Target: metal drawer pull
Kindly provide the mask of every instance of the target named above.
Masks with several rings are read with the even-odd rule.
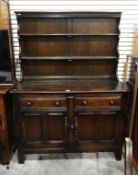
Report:
[[[57,106],[61,105],[60,104],[59,101],[56,101],[55,104]]]
[[[115,104],[114,100],[111,100],[110,103],[111,105]]]
[[[86,105],[87,103],[87,101],[85,99],[83,102],[83,105]]]
[[[27,103],[27,106],[31,106],[32,104],[31,100],[30,102],[29,100]]]

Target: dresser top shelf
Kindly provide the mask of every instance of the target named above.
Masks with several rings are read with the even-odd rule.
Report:
[[[94,17],[98,18],[96,17],[105,18],[105,17],[112,18],[120,18],[121,14],[121,12],[103,12],[99,11],[101,12],[96,11],[90,12],[86,11],[88,12],[83,11],[79,12],[81,11],[63,12],[64,11],[60,12],[61,11],[53,12],[49,11],[51,12],[46,11],[48,12],[31,11],[17,11],[16,13],[18,18],[24,18],[28,17],[35,18],[44,18],[48,17],[48,18],[52,17],[53,18],[68,17],[76,18],[77,17],[87,17],[85,18],[90,17]]]
[[[32,12],[34,11],[25,12],[19,11],[21,12],[16,12],[19,29],[18,33],[19,35],[19,41],[21,49],[20,56],[22,72],[22,78],[21,83],[19,83],[12,92],[19,93],[62,93],[66,94],[77,93],[104,93],[125,92],[128,90],[127,86],[117,80],[116,76],[118,60],[119,55],[118,51],[119,33],[120,35],[119,25],[121,14],[120,12],[78,12],[80,11],[72,12]]]
[[[38,81],[34,80],[25,80],[17,85],[12,91],[12,92],[17,93],[64,93],[68,94],[75,93],[103,93],[110,92],[108,93],[120,92],[124,92],[128,91],[128,86],[121,82],[116,81],[118,80],[112,79],[99,79],[97,82],[97,79],[89,80],[63,80],[59,79],[61,80],[44,80]]]

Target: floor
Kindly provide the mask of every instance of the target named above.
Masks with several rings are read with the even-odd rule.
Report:
[[[17,157],[16,153],[15,155],[14,155],[8,169],[7,170],[7,166],[0,165],[0,175],[63,175],[114,175],[124,175],[124,164],[123,160],[119,161],[116,161],[113,154],[114,153],[69,153],[67,154],[56,154],[36,155],[28,155],[26,156],[26,160],[24,164],[18,164]]]

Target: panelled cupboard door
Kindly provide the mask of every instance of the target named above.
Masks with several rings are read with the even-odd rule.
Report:
[[[36,113],[32,112],[33,113],[26,113],[22,114],[22,132],[23,140],[28,142],[30,141],[34,142],[32,141],[42,141],[43,139],[43,133],[44,117],[41,113],[37,113],[36,111]]]
[[[104,111],[96,114],[95,112],[87,111],[80,111],[76,112],[76,146],[86,150],[90,148],[91,150],[93,142],[98,143],[100,140],[100,142],[104,144],[104,143],[108,144],[109,143],[115,143],[118,136],[117,134],[118,122],[120,119],[120,118],[117,112],[108,111]],[[91,144],[91,149],[90,147]]]
[[[65,147],[66,138],[67,130],[67,123],[66,112],[60,111],[54,111],[50,112],[28,112],[21,114],[22,116],[22,132],[23,140],[26,145],[31,145],[35,144],[36,147],[45,146],[43,145],[47,146],[48,145],[56,148],[57,147]]]

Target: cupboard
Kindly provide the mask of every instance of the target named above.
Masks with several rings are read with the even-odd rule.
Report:
[[[14,109],[16,117],[16,121],[18,142],[18,150],[19,162],[24,163],[24,154],[41,153],[66,152],[80,152],[103,151],[109,151],[114,152],[117,160],[121,160],[122,146],[124,138],[124,124],[126,120],[127,106],[127,99],[129,91],[129,87],[125,84],[117,80],[117,66],[118,58],[119,24],[121,13],[113,12],[16,12],[19,27],[20,58],[22,74],[21,79],[17,84],[12,91],[14,98]]]

